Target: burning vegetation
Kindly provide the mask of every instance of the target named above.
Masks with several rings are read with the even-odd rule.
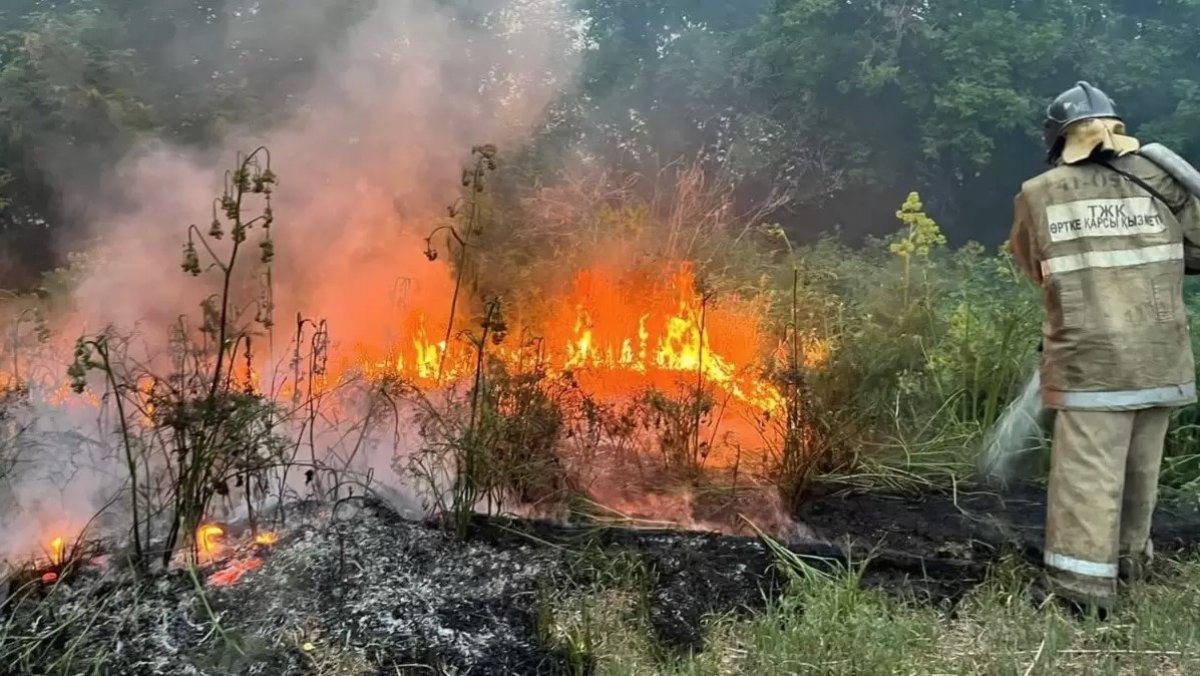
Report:
[[[400,547],[445,547],[495,533],[495,515],[531,517],[584,528],[633,527],[659,530],[637,548],[708,547],[660,531],[690,529],[764,538],[727,545],[757,561],[742,580],[736,552],[720,554],[732,568],[716,573],[692,555],[654,554],[667,569],[695,569],[715,586],[710,599],[692,603],[684,571],[662,585],[666,604],[652,615],[669,641],[696,648],[702,616],[748,603],[763,586],[779,589],[763,560],[792,550],[851,559],[793,517],[815,476],[834,468],[860,469],[850,447],[863,421],[825,416],[828,397],[845,396],[841,345],[815,318],[833,316],[830,299],[812,295],[804,269],[793,267],[789,293],[719,265],[698,247],[689,257],[671,249],[620,263],[584,258],[570,266],[551,260],[534,272],[562,283],[496,285],[480,274],[489,224],[480,215],[498,165],[494,146],[474,147],[461,204],[432,230],[450,233],[443,250],[424,265],[449,298],[407,287],[381,316],[365,317],[343,341],[332,322],[299,314],[286,342],[276,318],[292,300],[275,293],[276,242],[287,242],[274,213],[282,179],[265,147],[240,157],[227,173],[209,227],[185,229],[181,268],[199,287],[200,316],[176,318],[164,344],[109,326],[97,332],[71,307],[49,318],[52,331],[29,354],[14,340],[12,431],[20,434],[48,411],[99,421],[98,433],[81,441],[113,474],[102,490],[105,507],[93,522],[54,530],[47,557],[8,584],[10,619],[36,626],[43,608],[36,599],[60,595],[71,625],[108,584],[156,583],[148,614],[112,631],[137,643],[139,659],[157,646],[166,652],[154,670],[178,667],[181,643],[194,651],[216,634],[227,659],[246,664],[250,626],[229,616],[242,589],[274,594],[295,581],[311,600],[283,614],[299,648],[266,662],[289,673],[314,660],[336,658],[325,616],[351,617],[362,624],[341,650],[375,665],[434,658],[415,654],[417,643],[461,666],[492,659],[497,669],[526,668],[534,660],[573,665],[586,653],[552,626],[533,639],[514,628],[540,609],[525,605],[511,618],[496,604],[509,593],[528,594],[549,578],[575,579],[577,561],[540,550],[532,563],[523,563],[526,546],[464,545],[472,557],[500,557],[479,576],[417,550],[396,559],[363,539],[391,527]],[[459,618],[455,598],[439,597],[435,619],[413,606],[437,578],[480,606]],[[38,639],[28,653],[67,669],[74,656]],[[725,226],[707,225],[714,251],[729,242]],[[488,613],[503,615],[481,633],[464,627]],[[40,364],[42,358],[69,363],[63,378]],[[884,481],[919,483],[912,474],[880,473]],[[778,233],[767,228],[753,247],[778,243]],[[395,655],[373,644],[406,637]],[[83,329],[72,350],[60,342],[69,331]],[[381,604],[393,604],[414,615],[380,614]],[[401,589],[382,581],[405,566]],[[273,628],[264,633],[277,649],[286,638]],[[666,619],[686,607],[686,621]],[[370,514],[362,524],[346,514]]]
[[[602,398],[627,399],[646,389],[675,389],[683,382],[711,384],[719,394],[760,413],[776,413],[782,408],[782,395],[764,374],[770,343],[780,341],[764,329],[763,309],[737,299],[722,306],[697,290],[693,263],[666,261],[653,270],[589,269],[577,272],[567,294],[546,298],[550,316],[545,325],[525,328],[536,343],[536,351],[506,341],[506,330],[493,335],[499,347],[490,351],[492,357],[518,370],[528,358],[550,375],[575,374],[586,392]],[[394,376],[427,388],[468,376],[473,370],[473,354],[470,343],[432,340],[424,309],[413,309],[405,325],[408,330],[383,360],[364,356],[351,365],[376,378]],[[819,366],[821,355],[815,351],[807,355],[807,367]],[[360,345],[360,354],[367,356],[378,349]]]
[[[825,431],[806,398],[806,377],[826,370],[833,350],[802,327],[797,292],[783,323],[771,293],[721,290],[696,261],[667,255],[634,264],[590,263],[566,271],[560,291],[519,294],[507,302],[494,293],[451,300],[410,294],[379,322],[392,328],[386,340],[336,340],[332,324],[299,315],[287,346],[274,341],[276,301],[268,280],[274,265],[276,171],[265,148],[240,158],[228,173],[210,228],[187,228],[181,268],[205,290],[199,320],[177,319],[162,347],[111,327],[82,335],[64,360],[62,335],[87,324],[69,310],[51,318],[52,331],[36,355],[17,352],[11,377],[23,405],[10,410],[15,431],[49,410],[100,421],[93,452],[114,473],[97,519],[52,533],[43,558],[8,579],[0,608],[8,630],[30,632],[49,621],[53,633],[0,641],[0,661],[20,674],[45,663],[60,671],[76,664],[74,644],[92,665],[109,658],[121,669],[212,671],[201,663],[213,659],[249,673],[291,673],[320,664],[403,665],[431,660],[505,670],[577,668],[590,658],[551,620],[532,636],[530,617],[554,613],[550,601],[505,602],[514,593],[537,599],[548,580],[591,585],[577,558],[520,542],[464,543],[507,531],[483,516],[516,515],[598,527],[633,526],[661,531],[603,554],[621,559],[629,545],[657,560],[658,592],[650,620],[668,644],[698,647],[702,616],[758,602],[762,586],[778,590],[765,546],[746,539],[735,545],[662,534],[662,528],[770,535],[785,543],[842,556],[792,519],[792,498],[823,459]],[[449,265],[428,263],[461,288],[477,254],[456,232],[480,230],[471,201],[485,198],[496,150],[478,147],[465,206],[450,224]],[[719,572],[675,547],[712,552],[722,562]],[[43,356],[70,364],[63,378],[34,366]],[[713,588],[697,598],[684,582],[691,570]],[[126,622],[107,614],[109,602],[135,606]],[[359,627],[339,640],[333,621]],[[285,588],[305,599],[289,605]],[[256,639],[273,647],[258,655]]]
[[[289,345],[279,348],[276,306],[292,301],[275,297],[275,199],[279,178],[264,147],[238,159],[214,203],[211,225],[185,231],[181,270],[215,293],[203,297],[199,319],[178,318],[162,346],[113,327],[87,334],[87,318],[68,308],[55,314],[36,354],[23,354],[21,341],[13,342],[13,388],[71,415],[98,416],[111,436],[95,440],[123,470],[126,485],[113,492],[113,502],[132,524],[128,531],[136,566],[173,565],[182,550],[211,562],[222,552],[225,530],[213,522],[236,511],[251,519],[266,504],[306,498],[330,500],[372,489],[380,468],[395,472],[432,515],[452,515],[461,535],[475,510],[569,516],[576,495],[615,515],[742,532],[736,510],[705,509],[704,519],[692,514],[690,491],[704,484],[769,495],[785,463],[807,467],[818,430],[804,404],[799,374],[824,368],[830,343],[803,339],[798,326],[782,327],[771,317],[773,298],[766,292],[717,291],[693,260],[661,256],[554,271],[569,282],[553,293],[517,285],[514,300],[461,293],[480,255],[469,234],[485,232],[479,209],[498,160],[495,146],[477,146],[464,177],[464,198],[434,230],[448,232],[444,259],[426,239],[430,268],[454,280],[451,301],[406,290],[385,316],[370,318],[387,336],[367,341],[361,325],[344,341],[327,321],[298,316]],[[759,514],[773,533],[790,535],[792,526],[779,499],[767,499]],[[43,361],[70,361],[66,382],[46,370]],[[65,359],[62,337],[82,328],[72,359]],[[679,489],[675,497],[648,495],[652,484]],[[678,515],[664,515],[663,500],[681,504]]]
[[[478,204],[498,163],[494,146],[479,146],[467,175],[464,202],[438,230],[448,231],[449,270],[430,252],[431,266],[455,277],[449,312],[437,309],[439,298],[410,294],[377,324],[390,326],[388,339],[335,341],[328,322],[299,316],[289,347],[277,351],[274,292],[276,175],[265,147],[238,159],[216,201],[209,228],[187,228],[181,269],[217,292],[203,299],[198,323],[181,316],[161,347],[111,327],[76,340],[73,359],[64,359],[62,337],[88,324],[70,309],[56,313],[33,354],[14,341],[10,392],[23,392],[33,411],[48,407],[99,419],[108,436],[93,440],[123,472],[102,523],[128,519],[127,540],[134,567],[224,564],[209,582],[229,585],[260,564],[253,556],[228,561],[228,532],[218,520],[237,513],[257,528],[257,511],[301,499],[334,500],[376,489],[380,448],[389,450],[387,464],[424,503],[425,514],[449,517],[463,536],[475,511],[571,516],[576,495],[620,518],[741,532],[740,509],[692,508],[690,492],[703,484],[768,495],[779,464],[771,452],[802,453],[815,430],[806,428],[797,389],[778,375],[822,368],[829,348],[772,325],[767,295],[714,292],[693,261],[667,257],[632,265],[592,264],[571,272],[561,293],[538,293],[537,301],[458,297],[476,252],[458,232],[480,233]],[[793,526],[778,499],[768,499],[756,514],[770,532],[791,536]],[[43,360],[70,362],[65,381],[44,370]],[[647,494],[652,484],[677,487],[675,498]],[[274,544],[274,534],[259,533],[254,540],[262,548]],[[261,295],[248,303],[245,294],[258,286]],[[51,559],[61,558],[62,541],[57,539]],[[673,517],[662,501],[682,505]],[[416,443],[404,441],[405,431],[417,431]],[[429,318],[446,317],[444,329]]]
[[[356,331],[340,342],[330,321],[298,315],[289,341],[277,339],[274,277],[278,175],[265,148],[240,157],[225,179],[209,229],[187,228],[181,266],[203,292],[199,319],[177,318],[162,346],[114,327],[91,332],[73,307],[52,317],[33,354],[15,339],[4,423],[13,439],[49,439],[37,426],[49,412],[99,422],[96,436],[72,438],[112,473],[96,518],[67,528],[74,514],[43,512],[53,529],[36,535],[41,550],[20,551],[28,563],[8,575],[0,602],[0,665],[17,673],[69,673],[83,664],[120,673],[369,673],[380,668],[482,668],[488,673],[591,673],[597,636],[568,607],[600,593],[671,649],[697,651],[705,647],[704,618],[759,607],[799,580],[849,570],[857,548],[899,537],[902,547],[882,550],[860,582],[909,595],[915,587],[926,601],[953,605],[1006,553],[1030,551],[1027,533],[1043,518],[1034,499],[1015,531],[984,518],[1008,508],[973,494],[927,501],[909,495],[806,502],[817,475],[841,468],[842,479],[907,488],[933,485],[925,476],[859,458],[853,445],[881,439],[877,423],[832,406],[871,380],[847,378],[848,334],[822,328],[843,318],[837,297],[812,292],[813,276],[795,259],[788,292],[723,273],[703,256],[650,255],[635,263],[587,262],[565,270],[549,266],[565,282],[553,287],[511,286],[512,294],[462,292],[484,282],[469,275],[483,256],[460,232],[482,233],[478,209],[496,165],[495,148],[475,147],[463,206],[436,230],[450,230],[446,256],[428,256],[452,299],[406,292],[376,323],[387,331]],[[930,287],[907,287],[935,242],[923,248],[894,246],[903,275],[901,322],[918,323],[933,296]],[[1180,510],[1163,548],[1188,549],[1200,534],[1196,511]],[[902,231],[899,242],[932,239],[915,194],[899,213],[926,229]],[[978,406],[985,387],[977,382],[943,405]],[[65,350],[61,337],[82,326],[83,335]],[[40,360],[70,364],[58,376]],[[119,603],[135,608],[124,620],[112,610]],[[963,357],[943,347],[938,360]]]
[[[1198,418],[1189,408],[1170,431],[1155,543],[1166,585],[1145,592],[1159,611],[1080,646],[1078,626],[1019,603],[1039,555],[1044,490],[1020,484],[1002,499],[972,482],[975,447],[1025,379],[1036,355],[1040,300],[1002,248],[952,247],[912,185],[924,185],[944,213],[973,213],[972,234],[1005,220],[997,190],[1029,156],[988,97],[973,96],[983,71],[1006,102],[1034,101],[1047,86],[1030,53],[1064,67],[1129,47],[1142,64],[1177,66],[1171,81],[1194,82],[1193,34],[1188,10],[1157,3],[996,3],[967,9],[928,3],[558,1],[28,0],[1,14],[0,241],[0,268],[47,272],[36,293],[0,296],[0,672],[34,676],[703,673],[957,673],[1006,650],[1015,656],[980,673],[1059,673],[1064,656],[1101,655],[1105,668],[1194,673],[1195,636],[1149,641],[1140,627],[1191,627],[1200,617],[1173,577],[1200,540]],[[1186,114],[1134,77],[1122,85],[1169,132]],[[838,221],[852,234],[891,233],[853,245],[813,232]],[[941,642],[945,660],[915,665],[902,656]],[[62,269],[19,257],[67,245]],[[1064,58],[1062,36],[1094,38]],[[1037,37],[1018,50],[993,35]],[[883,118],[920,130],[891,135]],[[1033,478],[1046,457],[1028,453]]]

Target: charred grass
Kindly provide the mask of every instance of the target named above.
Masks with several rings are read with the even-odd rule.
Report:
[[[1200,560],[1193,558],[1161,564],[1157,579],[1129,591],[1125,606],[1107,623],[1072,618],[1054,607],[1038,608],[1029,603],[1027,591],[1036,574],[1033,568],[1010,560],[996,569],[985,583],[968,594],[952,614],[882,591],[861,588],[854,570],[831,576],[798,576],[781,597],[771,602],[761,614],[750,619],[715,618],[708,630],[709,644],[705,653],[664,659],[620,598],[597,599],[590,618],[597,674],[1015,674],[1188,674],[1200,667],[1200,639],[1195,628],[1200,612],[1195,600],[1200,584]]]
[[[320,509],[292,520],[272,549],[258,552],[264,565],[232,586],[211,586],[208,575],[224,564],[137,577],[128,565],[86,566],[47,587],[26,577],[0,607],[0,669],[13,674],[279,674],[910,674],[1193,673],[1200,653],[1200,559],[1194,554],[1200,526],[1195,507],[1169,504],[1159,513],[1155,544],[1165,553],[1151,582],[1128,590],[1119,615],[1106,624],[1072,618],[1054,606],[1034,607],[1027,590],[1038,574],[1017,531],[1041,517],[1033,488],[1028,495],[1007,498],[1007,511],[985,494],[834,494],[812,499],[805,514],[820,539],[786,543],[767,538],[476,517],[466,541],[434,525],[404,519],[378,500],[350,500],[334,512]],[[986,512],[1012,528],[988,526],[981,518]],[[233,560],[248,553],[234,546]]]

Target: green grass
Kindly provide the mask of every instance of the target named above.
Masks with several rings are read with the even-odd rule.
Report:
[[[616,588],[578,598],[550,614],[554,634],[588,648],[601,675],[685,674],[706,675],[731,674],[989,674],[1022,676],[1036,674],[1200,674],[1200,557],[1187,560],[1160,562],[1155,580],[1127,589],[1119,613],[1107,622],[1074,619],[1053,604],[1037,609],[1029,600],[1028,588],[1038,572],[1022,564],[1007,563],[996,568],[989,580],[969,594],[951,618],[947,612],[878,591],[861,589],[854,574],[831,577],[813,574],[796,576],[789,592],[752,619],[714,618],[707,630],[708,649],[698,655],[678,656],[668,655],[651,640],[636,593]]]

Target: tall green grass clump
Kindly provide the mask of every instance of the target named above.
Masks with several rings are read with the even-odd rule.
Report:
[[[967,472],[976,445],[1029,375],[1039,336],[1040,309],[1036,288],[1022,277],[1003,247],[992,254],[975,242],[951,249],[935,220],[926,213],[918,195],[912,192],[895,215],[902,225],[890,238],[871,240],[857,250],[830,238],[796,249],[791,256],[800,279],[799,320],[830,347],[828,361],[810,375],[812,405],[826,412],[849,409],[858,422],[856,436],[845,441],[843,472],[856,475],[868,468],[903,468],[907,479]]]

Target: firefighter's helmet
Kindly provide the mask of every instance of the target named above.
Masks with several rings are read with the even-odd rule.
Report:
[[[1047,108],[1044,129],[1044,138],[1050,161],[1054,162],[1058,160],[1065,145],[1068,127],[1087,120],[1112,120],[1118,122],[1122,121],[1111,98],[1102,91],[1085,81],[1079,81],[1076,85],[1057,96]]]

